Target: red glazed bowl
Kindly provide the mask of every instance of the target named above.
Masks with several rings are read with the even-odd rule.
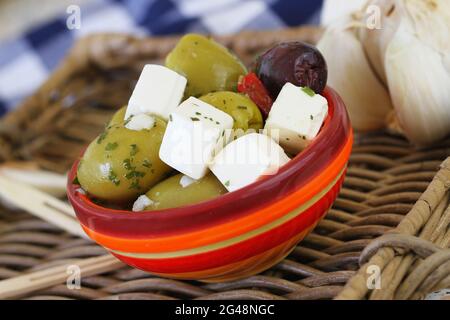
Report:
[[[329,103],[329,114],[318,136],[307,148],[279,170],[277,174],[260,180],[246,187],[206,202],[178,208],[135,213],[101,207],[91,202],[87,196],[75,191],[80,187],[73,183],[78,162],[74,163],[68,178],[68,197],[84,230],[92,239],[128,265],[165,277],[181,279],[193,279],[214,282],[243,278],[263,271],[282,260],[316,225],[326,213],[336,198],[342,184],[351,150],[353,138],[350,122],[343,102],[334,90],[328,88],[323,92]]]

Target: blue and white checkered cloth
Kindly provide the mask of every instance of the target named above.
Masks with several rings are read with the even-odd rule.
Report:
[[[316,24],[319,20],[319,13],[323,0],[95,0],[80,8],[79,29],[68,28],[68,19],[73,16],[74,11],[63,12],[59,17],[27,32],[20,37],[0,44],[0,116],[15,107],[23,98],[32,93],[43,82],[62,59],[77,38],[93,32],[121,32],[142,35],[154,35],[177,34],[192,32],[220,34],[229,34],[245,29],[272,29],[303,24]]]

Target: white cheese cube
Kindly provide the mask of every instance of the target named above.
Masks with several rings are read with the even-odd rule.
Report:
[[[278,135],[280,145],[284,147],[286,151],[295,154],[304,149],[318,133],[328,113],[328,102],[323,96],[316,94],[308,88],[297,87],[291,83],[286,83],[283,87],[273,105],[268,116],[265,126],[267,133],[273,137]]]
[[[232,117],[226,113],[194,97],[190,97],[179,106],[175,111],[170,114],[168,124],[163,139],[159,154],[160,159],[167,164],[182,173],[194,179],[199,179],[206,175],[208,171],[208,165],[217,149],[217,145],[222,143],[222,139],[225,135],[225,130],[232,129],[234,121]]]
[[[132,116],[127,121],[125,125],[126,128],[130,130],[141,131],[139,130],[149,129],[153,128],[155,124],[155,118],[149,115],[145,114],[140,114]]]
[[[290,160],[281,147],[272,139],[266,135],[256,133],[252,133],[243,136],[231,142],[222,149],[214,158],[210,168],[213,173],[230,192],[244,187],[256,181],[263,176],[276,174],[279,168],[285,164]]]
[[[187,79],[169,68],[163,66],[151,64],[147,64],[143,69],[132,94],[129,100],[125,116],[126,121],[130,116],[145,113],[154,114],[166,120],[171,112],[178,106],[183,96],[187,81]]]
[[[132,210],[134,212],[139,212],[144,210],[144,209],[154,203],[153,202],[153,201],[145,195],[140,195],[142,196],[139,196],[135,202],[134,202]]]
[[[197,180],[190,178],[189,176],[183,175],[180,179],[180,181],[179,182],[182,187],[182,188],[186,188],[187,187],[193,183],[197,181]]]

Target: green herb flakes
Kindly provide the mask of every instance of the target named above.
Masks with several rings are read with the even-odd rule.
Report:
[[[193,121],[200,121],[200,119],[196,117],[191,117],[190,119]]]
[[[118,143],[116,142],[112,143],[111,142],[107,143],[107,144],[105,148],[106,151],[111,151],[115,150],[118,146]]]
[[[139,180],[135,180],[130,184],[129,189],[133,189],[140,190],[141,188],[139,182]]]
[[[134,116],[131,116],[127,118],[124,122],[124,126],[125,126],[130,122],[133,117]]]
[[[301,89],[301,90],[311,97],[314,97],[315,96],[315,92],[310,88],[308,87],[304,87],[302,88]]]
[[[135,178],[141,178],[145,176],[145,173],[140,171],[139,171],[134,170],[129,172],[124,176],[129,180]]]
[[[80,183],[77,176],[76,175],[72,181],[72,184],[80,185]]]
[[[97,144],[101,144],[106,137],[108,133],[108,132],[106,129],[105,131],[101,133],[98,137],[97,142]]]
[[[123,161],[123,165],[126,170],[133,170],[137,167],[132,166],[132,162],[131,164],[132,160],[128,158]]]
[[[147,159],[144,159],[143,163],[142,165],[147,168],[151,168],[152,167],[152,163]]]
[[[120,180],[118,178],[116,173],[111,169],[109,172],[108,179],[110,181],[116,186],[119,186],[120,184]]]
[[[137,145],[136,144],[132,144],[130,145],[131,149],[130,154],[131,156],[135,156],[139,151],[139,149]]]

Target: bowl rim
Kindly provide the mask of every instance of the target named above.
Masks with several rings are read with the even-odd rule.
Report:
[[[90,225],[96,219],[102,219],[110,222],[119,219],[136,221],[149,219],[155,221],[170,219],[175,220],[182,217],[186,220],[191,218],[194,225],[197,220],[197,215],[235,203],[247,198],[257,197],[258,192],[268,191],[274,184],[281,186],[284,181],[304,167],[306,162],[314,166],[314,158],[320,154],[319,147],[323,149],[328,140],[337,139],[333,135],[339,130],[347,139],[351,132],[350,121],[343,101],[333,89],[326,87],[322,94],[327,99],[329,107],[329,113],[321,130],[317,136],[307,148],[293,158],[287,164],[280,168],[276,175],[267,176],[245,187],[210,200],[185,206],[160,210],[134,212],[130,210],[120,210],[103,207],[94,203],[85,195],[79,192],[80,185],[73,183],[76,173],[79,160],[75,161],[68,175],[67,188],[67,195],[77,214],[81,211],[90,218]],[[338,154],[343,147],[343,141],[340,145],[329,145],[330,150],[332,149],[334,153],[330,151],[328,162],[333,161],[333,154]],[[252,205],[265,206],[277,200],[263,199],[260,203]],[[284,196],[293,192],[295,188],[291,185],[282,192]],[[232,212],[226,212],[220,217],[222,221],[227,219],[227,215],[232,215]],[[248,206],[243,210],[242,215],[247,213]],[[315,177],[311,173],[310,178]]]

